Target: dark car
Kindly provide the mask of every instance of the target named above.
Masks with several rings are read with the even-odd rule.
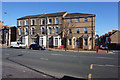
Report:
[[[38,49],[45,50],[45,47],[43,47],[37,44],[31,44],[29,47],[29,49],[40,50]]]

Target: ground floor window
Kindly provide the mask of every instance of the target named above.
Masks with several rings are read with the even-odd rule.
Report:
[[[42,37],[40,41],[41,45],[43,45],[43,39]]]
[[[36,43],[36,39],[31,39],[31,43],[34,44]]]
[[[88,44],[88,39],[84,39],[84,43],[86,47]]]
[[[73,44],[71,43],[71,39],[69,39],[69,45]]]
[[[58,46],[58,38],[55,38],[55,46]]]

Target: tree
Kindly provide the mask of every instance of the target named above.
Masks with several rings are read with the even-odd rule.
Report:
[[[63,20],[62,31],[62,39],[64,46],[66,52],[67,48],[68,43],[67,45],[68,42],[67,40],[68,38],[69,37],[70,37],[69,33],[69,29],[73,29],[71,28],[75,26],[75,24],[73,23],[71,23],[66,20]],[[71,34],[71,36],[72,36],[72,35]]]

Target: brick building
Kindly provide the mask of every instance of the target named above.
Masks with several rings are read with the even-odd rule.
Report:
[[[118,30],[112,30],[112,31],[107,33],[104,35],[100,36],[100,42],[98,43],[104,44],[108,44],[109,49],[120,49],[120,39],[119,34],[120,36],[120,31]],[[107,39],[110,38],[110,42],[108,43]]]
[[[66,37],[67,38],[66,43],[67,41],[68,48],[76,48],[76,46],[78,46],[84,49],[90,49],[94,48],[95,44],[94,38],[93,37],[95,34],[95,15],[91,14],[75,13],[70,13],[70,14],[66,12],[59,12],[57,13],[43,14],[39,15],[35,15],[22,17],[18,19],[17,20],[17,40],[22,42],[29,46],[31,44],[36,43],[42,46],[49,47],[58,47],[58,49],[61,45],[65,45],[65,44],[64,38]]]
[[[9,45],[9,27],[11,26],[7,25],[4,25],[4,22],[0,21],[0,45],[7,46]]]

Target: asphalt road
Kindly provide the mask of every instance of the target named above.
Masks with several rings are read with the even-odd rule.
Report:
[[[7,48],[3,48],[2,50],[2,54],[3,64],[9,61],[9,63],[13,64],[18,64],[19,66],[23,66],[30,69],[37,71],[38,71],[47,75],[47,76],[61,78],[65,76],[67,76],[79,78],[118,78],[118,70],[120,67],[118,65],[118,56],[117,52],[115,52],[112,54],[101,53],[103,54],[94,53],[72,52],[57,51],[53,51],[45,50],[46,51],[38,50],[20,49]],[[3,67],[3,71],[5,70]]]

